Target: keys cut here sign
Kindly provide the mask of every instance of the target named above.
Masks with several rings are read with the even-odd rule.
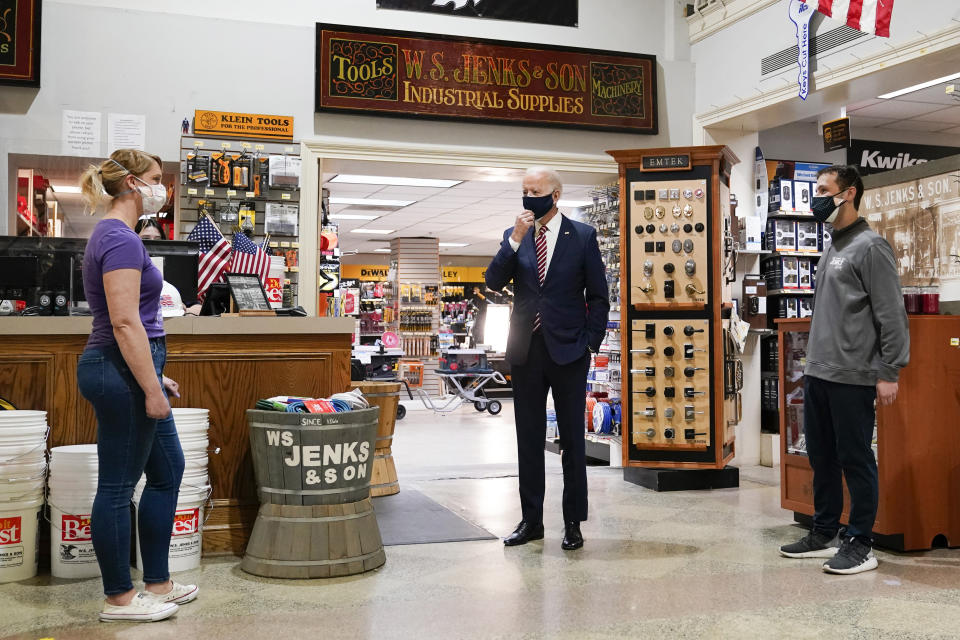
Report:
[[[530,124],[650,134],[658,133],[655,56],[474,39],[468,40],[445,36],[317,24],[316,110],[480,121],[519,124]]]

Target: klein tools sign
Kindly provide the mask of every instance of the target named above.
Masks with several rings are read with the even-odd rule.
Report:
[[[0,0],[0,84],[40,87],[40,70],[41,0]]]
[[[289,141],[293,139],[294,116],[284,116],[225,112],[202,110],[195,110],[194,128],[196,135],[222,136]]]
[[[608,52],[488,40],[464,40],[446,36],[355,28],[336,25],[317,24],[316,110],[540,125],[657,134],[656,56]]]

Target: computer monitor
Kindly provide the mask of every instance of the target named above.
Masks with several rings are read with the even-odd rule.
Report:
[[[150,256],[163,258],[163,275],[165,280],[176,287],[184,304],[190,306],[197,302],[197,293],[199,258],[199,244],[195,242],[158,240],[144,240],[143,242]]]

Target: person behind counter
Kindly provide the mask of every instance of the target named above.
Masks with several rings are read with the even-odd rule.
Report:
[[[181,478],[184,470],[184,458],[166,393],[178,394],[178,384],[162,375],[166,352],[160,297],[163,279],[133,228],[144,213],[156,213],[166,201],[160,158],[137,150],[120,149],[98,166],[91,166],[81,177],[82,194],[91,213],[106,198],[108,211],[92,232],[84,256],[83,270],[84,288],[93,318],[93,329],[78,363],[78,384],[81,393],[93,406],[97,418],[98,486],[91,516],[91,536],[100,569],[106,597],[99,618],[104,621],[153,621],[167,619],[176,613],[179,605],[194,599],[199,591],[196,585],[180,585],[169,578],[168,553]],[[130,574],[130,503],[135,485],[145,472],[146,482],[139,509],[139,528],[145,592],[134,590]]]
[[[164,280],[161,295],[161,306],[163,317],[172,317],[186,315],[200,315],[202,306],[195,299],[188,304],[182,300],[181,295],[174,285]],[[166,234],[156,218],[143,216],[137,222],[134,230],[142,240],[167,240]]]

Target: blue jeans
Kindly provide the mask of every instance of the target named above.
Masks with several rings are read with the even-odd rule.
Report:
[[[97,442],[99,465],[98,487],[91,516],[91,535],[107,596],[131,591],[130,562],[131,529],[130,504],[136,482],[146,473],[146,485],[140,502],[138,519],[144,583],[162,583],[169,580],[168,553],[180,484],[184,469],[184,457],[172,416],[159,420],[149,418],[145,411],[145,395],[123,358],[118,346],[87,348],[79,358],[77,374],[80,392],[93,406],[97,420]],[[160,377],[166,360],[165,342],[163,337],[150,339],[150,347],[156,374]]]

